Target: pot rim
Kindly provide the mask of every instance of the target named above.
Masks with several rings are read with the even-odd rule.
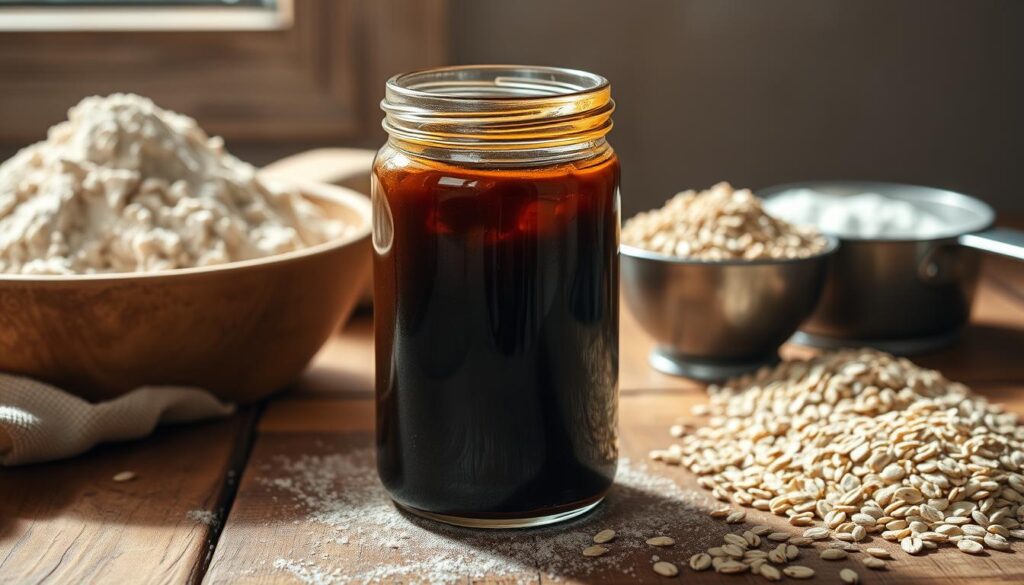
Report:
[[[859,237],[830,233],[842,242],[857,243],[903,243],[912,244],[955,240],[963,235],[982,231],[990,228],[995,224],[996,212],[992,207],[979,199],[960,192],[918,184],[857,180],[822,180],[818,181],[803,181],[780,184],[757,190],[755,194],[763,199],[768,200],[786,191],[798,189],[808,189],[828,194],[830,188],[862,193],[873,192],[903,200],[928,201],[930,204],[967,210],[978,215],[978,220],[965,228],[937,236],[920,238],[898,237]],[[902,193],[894,196],[893,191],[919,191],[916,193]]]

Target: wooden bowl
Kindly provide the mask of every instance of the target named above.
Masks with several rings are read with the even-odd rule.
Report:
[[[62,276],[0,275],[0,370],[49,382],[90,400],[106,400],[143,385],[184,385],[205,388],[222,399],[243,403],[253,402],[284,387],[298,375],[334,330],[348,317],[370,273],[371,204],[366,197],[348,189],[317,183],[296,184],[306,198],[357,229],[341,239],[282,255],[216,266],[160,272]]]

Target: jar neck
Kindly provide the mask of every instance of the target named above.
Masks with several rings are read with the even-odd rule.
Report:
[[[429,70],[395,76],[387,82],[386,95],[381,105],[385,113],[383,124],[393,147],[413,156],[462,164],[500,166],[549,165],[595,157],[611,151],[604,136],[611,130],[614,105],[607,80],[597,75],[568,69],[518,66],[464,66]]]

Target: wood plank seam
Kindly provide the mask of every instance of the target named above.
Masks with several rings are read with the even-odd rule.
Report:
[[[256,440],[258,423],[265,409],[266,400],[249,408],[244,424],[240,425],[235,437],[233,450],[228,462],[225,480],[215,497],[215,509],[224,511],[219,515],[217,522],[208,529],[204,545],[205,552],[193,567],[188,579],[189,585],[197,585],[201,584],[208,570],[224,527],[226,525],[238,491],[241,477],[248,464]]]

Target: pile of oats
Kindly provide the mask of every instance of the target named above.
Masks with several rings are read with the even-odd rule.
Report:
[[[652,459],[682,465],[699,475],[699,483],[719,500],[785,516],[793,526],[809,527],[801,539],[835,538],[834,545],[849,547],[874,535],[898,543],[906,553],[917,554],[947,543],[968,554],[1010,550],[1010,539],[1024,539],[1024,430],[1016,416],[972,393],[965,385],[946,380],[939,372],[918,367],[908,360],[868,349],[833,352],[808,361],[790,361],[710,389],[709,424],[692,432],[673,427],[677,442],[665,450],[652,452]],[[863,562],[867,568],[883,568],[888,552],[872,548]],[[840,560],[840,553],[822,552],[823,557]]]
[[[828,246],[828,241],[813,228],[798,227],[769,215],[764,209],[761,201],[747,189],[735,190],[724,181],[701,193],[691,190],[677,194],[661,208],[636,215],[624,224],[621,234],[622,244],[675,257],[700,260],[748,260],[810,257],[822,253]]]

